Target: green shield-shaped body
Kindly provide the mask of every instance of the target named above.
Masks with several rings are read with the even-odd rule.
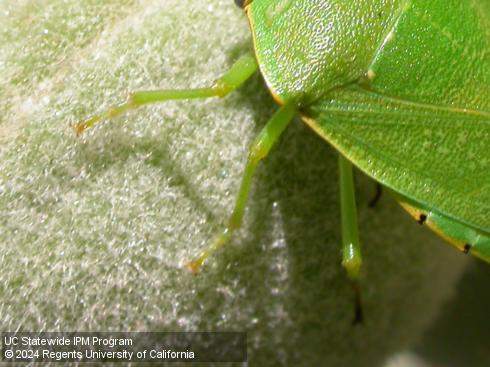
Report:
[[[469,238],[489,237],[490,227],[490,1],[462,0],[360,0],[356,1],[334,0],[253,0],[246,8],[253,34],[256,54],[263,75],[272,93],[280,104],[293,100],[300,104],[303,120],[364,172],[410,201],[410,205],[429,213],[435,213],[444,219],[431,226],[440,228],[438,232],[454,240],[460,240],[451,234],[451,225],[463,226],[473,232]],[[487,240],[477,255],[490,260],[490,246]]]

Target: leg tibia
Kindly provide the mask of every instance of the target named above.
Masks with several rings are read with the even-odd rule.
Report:
[[[362,263],[362,259],[359,242],[357,215],[357,210],[355,200],[354,186],[353,182],[352,165],[348,160],[339,154],[339,167],[340,189],[341,216],[342,230],[342,254],[343,259],[342,264],[346,270],[348,275],[351,280],[355,281],[359,278],[360,268]]]
[[[358,323],[362,321],[361,292],[359,281],[360,271],[362,263],[362,259],[359,242],[357,215],[357,210],[355,201],[355,197],[353,177],[353,168],[351,163],[339,153],[339,173],[340,195],[341,218],[342,232],[342,264],[346,271],[348,276],[352,283],[354,294],[355,312],[354,323]]]

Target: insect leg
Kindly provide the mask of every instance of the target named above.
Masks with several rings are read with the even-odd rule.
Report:
[[[341,220],[342,232],[342,265],[346,270],[348,276],[352,283],[355,295],[355,316],[354,323],[362,322],[362,313],[360,289],[359,282],[359,278],[362,259],[359,242],[357,214],[355,199],[353,176],[353,168],[351,163],[339,153],[339,173],[340,195]]]
[[[381,198],[383,192],[383,188],[381,184],[377,182],[376,183],[376,187],[375,185],[376,191],[374,196],[368,204],[369,209],[370,208],[374,208],[377,204]]]
[[[113,118],[118,116],[131,109],[134,109],[144,105],[163,102],[170,100],[195,99],[200,98],[223,97],[239,87],[257,71],[258,67],[256,60],[253,54],[246,54],[239,59],[225,74],[214,82],[212,86],[206,88],[173,90],[161,90],[141,91],[130,94],[126,102],[114,106],[99,114],[73,125],[74,130],[78,135],[82,134],[85,130],[101,120]]]
[[[281,107],[273,116],[255,139],[250,147],[248,157],[234,209],[229,219],[227,226],[211,245],[207,248],[195,259],[186,264],[188,268],[194,272],[197,272],[208,257],[217,250],[227,243],[230,239],[234,231],[240,227],[244,213],[252,179],[259,161],[266,157],[272,147],[294,116],[296,112],[296,106],[291,104]]]

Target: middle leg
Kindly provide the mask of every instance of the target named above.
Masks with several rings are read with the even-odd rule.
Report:
[[[241,225],[251,184],[252,179],[259,161],[266,157],[273,145],[278,139],[296,113],[296,107],[293,103],[282,107],[276,112],[256,138],[250,148],[248,157],[238,195],[236,200],[234,209],[228,221],[228,224],[211,245],[207,248],[195,259],[185,264],[192,272],[198,272],[202,265],[210,255],[229,242],[232,235]]]

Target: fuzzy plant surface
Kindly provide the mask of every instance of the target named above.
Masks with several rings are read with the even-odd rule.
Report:
[[[373,209],[367,206],[375,191],[375,182],[356,172],[360,229],[364,258],[362,285],[365,322],[353,327],[353,295],[341,263],[337,165],[336,152],[299,120],[294,121],[257,171],[242,230],[238,231],[229,245],[210,259],[196,277],[182,266],[206,247],[226,222],[237,192],[249,144],[276,108],[259,75],[225,99],[173,102],[142,108],[89,130],[78,139],[69,125],[125,99],[129,90],[207,86],[252,46],[245,14],[229,0],[100,1],[90,0],[1,1],[0,5],[0,256],[0,331],[247,331],[249,366],[380,366],[389,355],[414,343],[435,316],[441,304],[453,293],[453,287],[466,263],[465,257],[413,221],[387,193]]]
[[[416,351],[433,365],[449,367],[462,367],[466,366],[479,367],[485,367],[490,366],[490,318],[488,312],[490,308],[490,294],[489,290],[490,274],[490,267],[486,263],[474,260],[458,283],[456,296],[444,305],[436,319],[425,333],[423,337],[417,344]]]

